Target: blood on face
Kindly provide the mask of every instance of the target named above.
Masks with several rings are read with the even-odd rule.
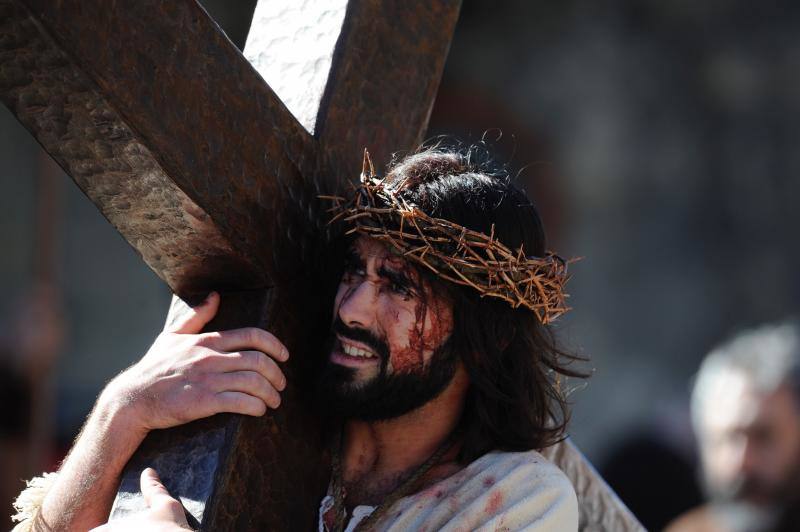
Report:
[[[452,305],[440,294],[434,293],[430,285],[413,265],[401,257],[395,255],[382,243],[366,237],[359,237],[351,248],[345,272],[340,283],[335,302],[335,312],[346,326],[366,329],[388,346],[387,373],[413,372],[425,366],[436,348],[446,341],[452,330]]]

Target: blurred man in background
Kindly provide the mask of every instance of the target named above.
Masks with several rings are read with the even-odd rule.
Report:
[[[673,532],[708,531],[764,532],[800,530],[800,325],[793,321],[744,332],[711,352],[701,364],[692,396],[692,417],[700,448],[703,483],[710,502],[678,518],[667,530]]]

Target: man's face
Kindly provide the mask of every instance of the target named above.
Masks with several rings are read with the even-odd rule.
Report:
[[[374,239],[359,237],[349,251],[346,266],[335,298],[333,323],[327,365],[322,384],[335,408],[346,416],[364,419],[385,419],[401,415],[422,405],[437,395],[447,386],[456,370],[457,358],[447,344],[453,326],[452,307],[441,295],[434,294],[416,268]]]
[[[721,378],[712,403],[706,407],[703,422],[705,429],[700,435],[705,479],[709,491],[716,499],[745,502],[758,506],[780,506],[793,497],[800,483],[800,413],[794,393],[786,384],[771,393],[763,393],[757,390],[747,375],[740,370],[731,370]]]

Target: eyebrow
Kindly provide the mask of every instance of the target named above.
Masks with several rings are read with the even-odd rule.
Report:
[[[390,268],[384,264],[377,270],[377,275],[387,279],[396,284],[401,285],[410,290],[416,290],[416,286],[413,279],[408,275],[401,271],[397,271]],[[355,247],[351,247],[346,250],[344,261],[346,265],[353,266],[365,267],[366,262]]]

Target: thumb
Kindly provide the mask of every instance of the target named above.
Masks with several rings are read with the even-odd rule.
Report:
[[[146,503],[150,509],[165,510],[169,513],[168,517],[174,521],[181,522],[185,522],[185,517],[183,508],[179,501],[171,496],[160,480],[155,470],[151,468],[145,468],[140,477],[140,488]]]
[[[143,470],[140,477],[140,485],[141,491],[147,505],[151,508],[167,498],[173,499],[160,480],[157,473],[154,469],[148,467]]]
[[[208,295],[204,301],[193,307],[181,305],[183,307],[169,324],[165,327],[165,331],[180,334],[198,334],[203,328],[216,314],[218,310],[220,301],[220,296],[218,292],[212,291]]]

